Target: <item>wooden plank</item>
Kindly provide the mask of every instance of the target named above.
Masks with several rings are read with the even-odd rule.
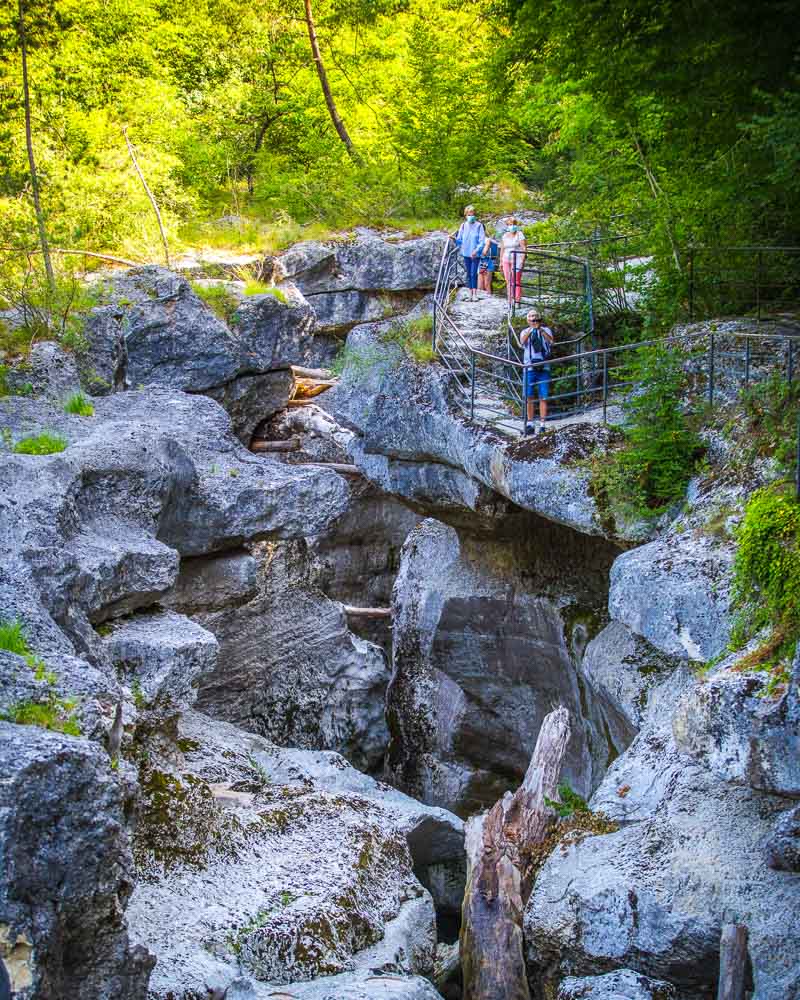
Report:
[[[254,438],[251,442],[250,449],[254,452],[262,453],[269,452],[290,452],[299,450],[301,446],[300,440],[297,436],[284,440],[273,440]]]
[[[746,925],[728,924],[722,927],[720,946],[720,974],[717,1000],[744,1000],[748,955],[748,931]]]
[[[515,794],[508,793],[486,814],[470,818],[466,825],[467,884],[463,905],[460,944],[464,1000],[530,1000],[524,957],[522,917],[531,888],[527,859],[532,849],[546,838],[554,821],[553,811],[545,804],[545,798],[557,798],[557,789],[570,732],[569,714],[563,706],[545,716],[524,781]]]
[[[291,370],[295,376],[301,378],[327,380],[332,379],[333,375],[332,371],[328,369],[309,368],[296,365],[291,365]]]
[[[372,619],[388,619],[392,617],[392,612],[391,608],[385,607],[361,607],[342,605],[347,616],[358,617]]]

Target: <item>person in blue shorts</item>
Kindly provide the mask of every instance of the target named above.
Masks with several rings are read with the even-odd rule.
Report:
[[[481,250],[479,258],[478,279],[478,289],[492,295],[492,289],[493,275],[496,269],[500,246],[498,241],[488,235]]]
[[[534,396],[538,393],[539,403],[539,433],[544,432],[547,413],[547,402],[550,385],[550,365],[545,363],[551,356],[554,337],[552,330],[543,325],[540,313],[534,308],[527,313],[528,327],[522,330],[519,336],[520,343],[523,348],[523,394],[526,404],[525,436],[536,432],[534,421]]]
[[[454,239],[462,254],[470,293],[470,301],[475,301],[477,294],[479,256],[486,240],[486,233],[483,225],[476,217],[474,206],[470,205],[465,208],[464,213],[465,220],[461,225]]]

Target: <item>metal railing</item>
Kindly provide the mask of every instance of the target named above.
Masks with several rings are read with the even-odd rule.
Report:
[[[523,394],[524,368],[550,368],[549,421],[594,411],[605,424],[610,407],[622,404],[637,387],[634,362],[647,348],[664,345],[680,353],[688,379],[691,399],[713,406],[721,400],[733,401],[741,390],[777,372],[791,383],[800,362],[800,335],[726,330],[723,322],[719,327],[630,344],[599,348],[592,344],[593,316],[584,309],[585,326],[574,336],[556,344],[553,358],[527,366],[523,363],[516,335],[519,323],[513,289],[509,287],[505,354],[484,350],[471,344],[448,311],[460,282],[460,256],[452,240],[443,249],[434,298],[433,349],[450,375],[456,396],[472,421],[484,405],[495,403],[511,417],[520,416],[520,430],[524,429],[526,400]],[[549,253],[546,258],[535,253],[528,287],[537,287],[545,261],[566,259]],[[534,302],[549,312],[552,302],[545,291],[541,299],[526,294],[524,280],[520,307]],[[798,419],[798,488],[800,493],[800,415]],[[591,297],[591,274],[585,284]],[[580,258],[565,258],[574,262]]]

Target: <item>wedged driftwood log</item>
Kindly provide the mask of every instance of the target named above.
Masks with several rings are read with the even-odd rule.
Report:
[[[252,451],[261,453],[268,452],[288,452],[300,450],[300,440],[297,436],[284,440],[271,440],[255,438],[252,441],[250,447]]]
[[[385,607],[363,607],[343,605],[344,613],[349,616],[371,619],[386,619],[391,618],[391,608]]]
[[[294,395],[294,399],[306,399],[311,398],[330,388],[336,384],[336,380],[315,380],[304,378],[297,378],[295,382]]]
[[[331,369],[317,368],[310,368],[297,365],[291,365],[291,370],[295,377],[301,378],[327,380],[332,379],[333,375]]]
[[[554,813],[545,803],[545,797],[555,798],[570,732],[569,714],[563,706],[545,716],[525,779],[515,794],[508,792],[487,813],[470,819],[466,825],[467,885],[464,899],[460,943],[463,980],[463,1000],[530,1000],[524,961],[522,924],[524,908],[532,888],[529,860],[532,849],[546,838],[555,820]]]
[[[722,927],[720,947],[720,975],[717,1000],[744,1000],[747,975],[748,951],[748,931],[746,925],[729,924]]]

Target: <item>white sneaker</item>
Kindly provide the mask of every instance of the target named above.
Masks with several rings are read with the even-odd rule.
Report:
[[[545,423],[541,422],[540,421],[538,429],[538,433],[543,433],[546,431],[546,427]]]

